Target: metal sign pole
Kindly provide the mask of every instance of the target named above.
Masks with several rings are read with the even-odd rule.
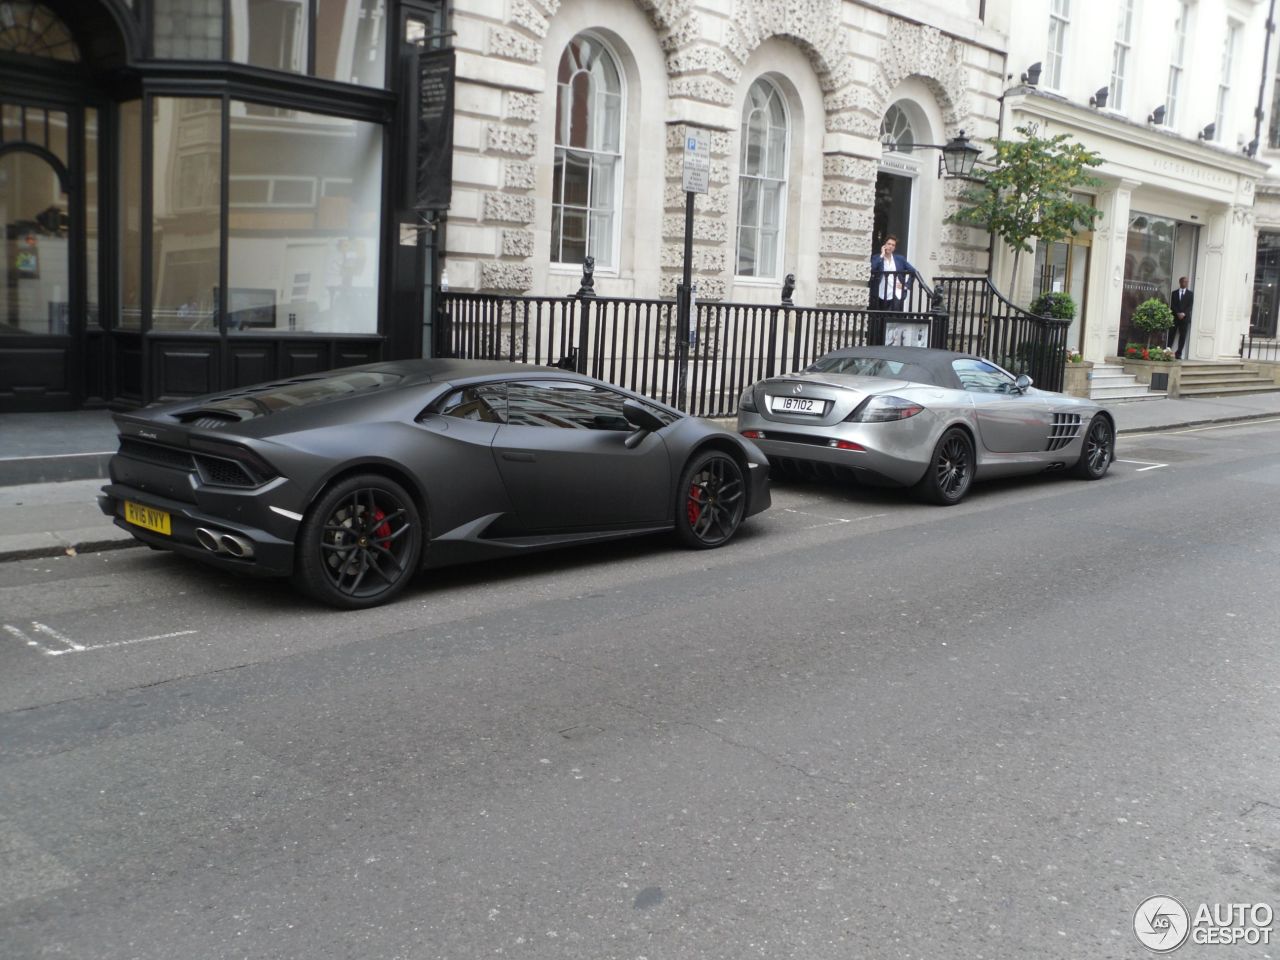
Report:
[[[678,409],[688,411],[687,395],[689,347],[696,333],[692,299],[692,259],[694,208],[694,194],[708,192],[710,167],[709,138],[705,131],[686,127],[682,175],[682,185],[686,196],[682,280],[677,291],[677,362],[675,398]]]

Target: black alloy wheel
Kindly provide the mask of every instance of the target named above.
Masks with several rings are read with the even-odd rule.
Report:
[[[1082,447],[1080,458],[1071,471],[1072,476],[1088,480],[1098,480],[1106,474],[1115,454],[1115,435],[1109,419],[1104,414],[1096,414],[1089,423]]]
[[[916,485],[915,491],[925,501],[944,506],[954,505],[964,498],[972,482],[975,464],[974,448],[969,436],[963,430],[953,427],[944,433],[937,443],[925,474]]]
[[[398,483],[377,475],[359,475],[346,479],[324,493],[311,508],[303,522],[297,546],[294,580],[302,590],[325,603],[348,609],[366,608],[385,602],[401,591],[416,571],[422,547],[422,531],[418,510],[411,497]]]
[[[730,454],[712,450],[696,455],[683,471],[677,490],[675,525],[678,538],[687,546],[697,549],[718,547],[728,541],[738,529],[745,514],[746,502],[746,485],[742,467]]]

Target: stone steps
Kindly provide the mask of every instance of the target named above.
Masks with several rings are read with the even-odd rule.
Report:
[[[1158,399],[1168,396],[1165,391],[1152,391],[1146,385],[1137,383],[1135,375],[1124,373],[1123,367],[1117,364],[1095,363],[1092,369],[1092,376],[1090,380],[1090,399],[1112,401],[1136,401]]]
[[[1183,361],[1181,365],[1179,387],[1179,396],[1217,396],[1280,391],[1280,385],[1272,378],[1260,374],[1238,361]]]

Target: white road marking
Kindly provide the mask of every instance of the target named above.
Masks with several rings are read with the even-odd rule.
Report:
[[[140,638],[78,647],[77,649],[71,650],[45,651],[51,656],[57,656],[69,653],[88,652],[119,647],[158,640],[169,639],[197,634],[197,630],[186,630]]]
[[[1114,462],[1137,464],[1147,464],[1134,472],[1144,472],[1165,467],[1170,464],[1145,461],[1122,459],[1118,459]]]
[[[108,649],[159,640],[179,638],[196,634],[197,630],[186,630],[125,640],[95,644],[81,644],[43,623],[32,622],[33,631],[49,637],[64,645],[63,648],[52,648],[42,643],[19,628],[10,624],[0,625],[11,636],[47,656],[54,656]]]
[[[20,629],[9,624],[4,624],[3,629],[12,636],[29,646],[34,647],[42,652],[47,654],[52,652],[44,647],[36,640],[30,637]]]
[[[833,519],[829,515],[800,510],[793,508],[782,508],[782,512],[790,513],[803,516],[810,516],[822,518],[826,522],[809,525],[801,528],[806,530],[815,529],[884,517],[890,515],[885,513],[866,515],[850,518],[838,517]]]
[[[42,633],[55,639],[71,649],[63,652],[81,651],[86,648],[48,626],[42,623],[36,622],[32,622],[32,626],[36,632]]]

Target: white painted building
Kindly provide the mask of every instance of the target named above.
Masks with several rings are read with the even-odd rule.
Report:
[[[1250,312],[1254,266],[1253,190],[1266,167],[1241,151],[1255,137],[1257,90],[1262,75],[1267,3],[1244,0],[946,0],[891,3],[814,0],[458,0],[452,17],[458,58],[453,205],[449,213],[445,267],[451,288],[562,295],[577,290],[584,257],[595,256],[598,293],[642,297],[671,296],[679,278],[684,228],[681,155],[687,128],[708,130],[711,147],[710,191],[696,204],[694,270],[700,298],[776,303],[786,274],[796,274],[796,303],[865,305],[870,255],[887,232],[925,276],[985,273],[989,238],[980,231],[943,225],[963,184],[938,177],[938,151],[909,146],[944,143],[962,130],[981,146],[1029,121],[1048,134],[1067,132],[1105,158],[1093,198],[1103,215],[1094,234],[1023,257],[1015,303],[1055,285],[1075,293],[1083,311],[1071,334],[1090,360],[1114,354],[1123,344],[1127,314],[1147,294],[1166,295],[1184,273],[1197,293],[1192,355],[1203,359],[1235,353]],[[993,278],[1006,290],[1012,259],[997,242]]]

